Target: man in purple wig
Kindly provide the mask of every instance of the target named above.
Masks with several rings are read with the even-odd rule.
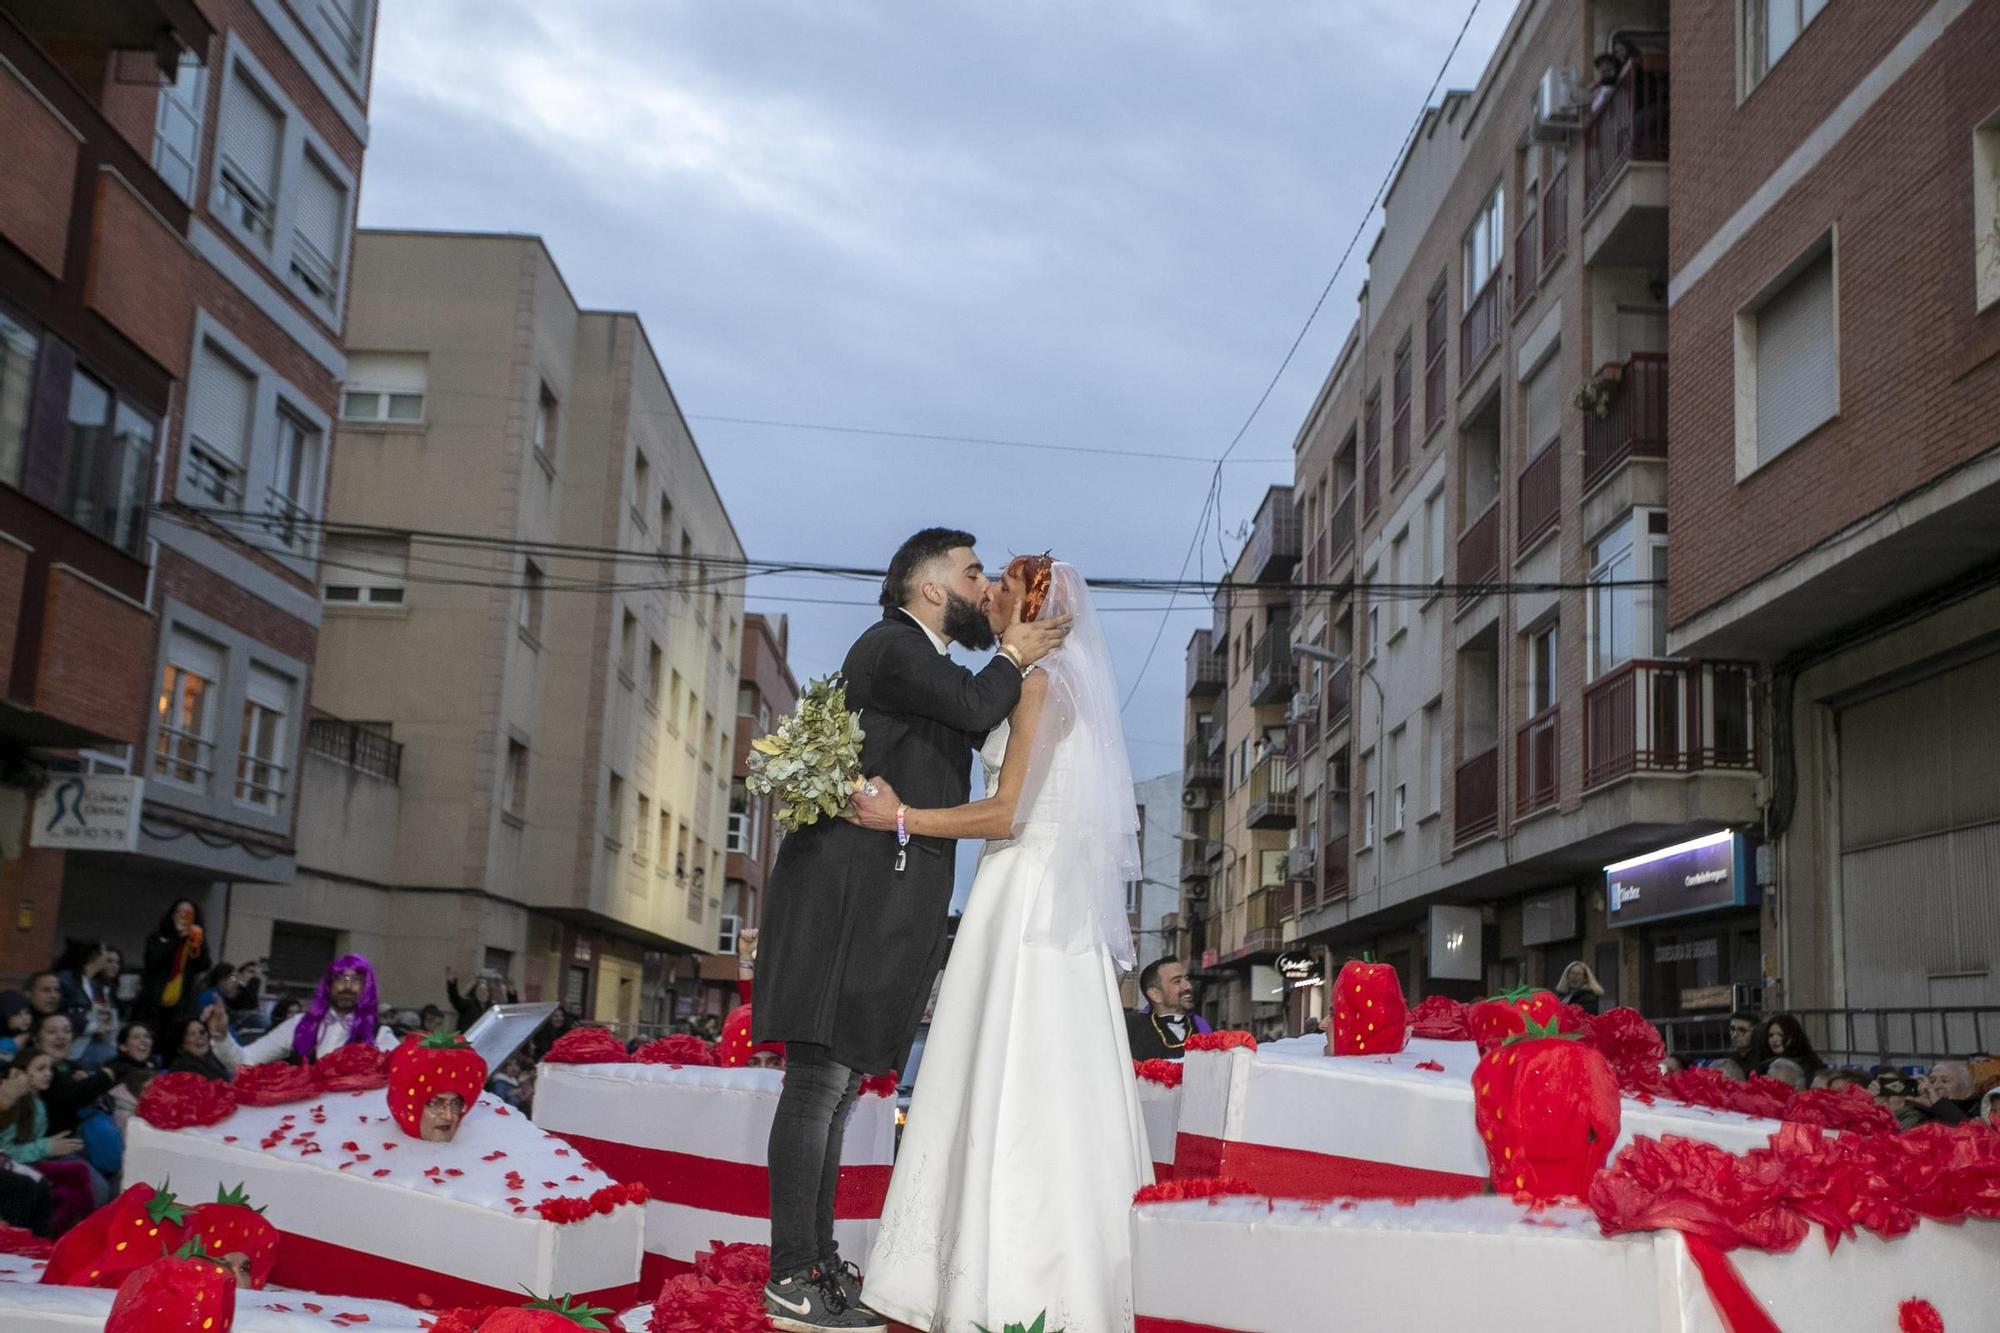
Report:
[[[392,1051],[397,1044],[392,1032],[378,1021],[379,999],[374,970],[366,956],[346,954],[332,961],[305,1010],[282,1023],[246,1047],[239,1047],[225,1030],[214,1042],[215,1053],[230,1067],[285,1061],[310,1064],[345,1045],[372,1042],[379,1050]]]

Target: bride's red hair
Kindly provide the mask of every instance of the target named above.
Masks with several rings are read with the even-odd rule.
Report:
[[[1025,587],[1019,617],[1024,623],[1038,619],[1050,591],[1054,561],[1052,555],[1046,554],[1018,556],[1011,560],[1003,572],[1003,577],[1018,577]]]

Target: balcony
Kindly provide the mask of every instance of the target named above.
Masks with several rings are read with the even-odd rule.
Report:
[[[1411,459],[1411,396],[1413,368],[1408,353],[1400,357],[1393,378],[1393,410],[1391,430],[1391,476],[1393,480],[1400,480],[1409,467]]]
[[[1291,502],[1287,488],[1273,488],[1266,498],[1256,518],[1249,546],[1249,576],[1256,582],[1272,582],[1288,578],[1301,555],[1301,536],[1298,512]]]
[[[1539,234],[1539,219],[1537,214],[1530,213],[1517,229],[1513,241],[1513,256],[1514,262],[1512,278],[1513,295],[1512,314],[1517,316],[1532,303],[1538,289],[1539,267],[1537,257]]]
[[[1468,304],[1461,321],[1461,356],[1460,387],[1462,392],[1472,375],[1498,346],[1501,329],[1499,290],[1499,273],[1496,269]]]
[[[1283,919],[1282,905],[1286,894],[1282,885],[1261,888],[1250,894],[1245,906],[1245,929],[1242,948],[1231,955],[1233,960],[1240,961],[1256,955],[1276,953],[1283,945],[1282,923]]]
[[[1665,260],[1667,235],[1666,163],[1669,156],[1670,105],[1668,68],[1664,54],[1648,53],[1629,65],[1604,105],[1585,124],[1582,136],[1585,178],[1584,254],[1591,264],[1631,267]]]
[[[1251,702],[1258,706],[1286,703],[1295,691],[1298,677],[1296,662],[1292,652],[1290,623],[1288,618],[1274,618],[1253,648]]]
[[[1349,838],[1345,835],[1326,840],[1319,857],[1321,870],[1319,904],[1324,905],[1345,899],[1349,893]]]
[[[1222,655],[1215,650],[1212,630],[1200,629],[1192,636],[1186,651],[1186,695],[1190,698],[1213,697],[1226,686],[1226,670]]]
[[[329,715],[317,714],[309,719],[306,746],[308,752],[357,771],[377,777],[391,783],[399,783],[403,746],[380,733]]]
[[[1566,252],[1569,226],[1567,161],[1550,178],[1541,198],[1540,213],[1541,244],[1540,272],[1544,280]]]
[[[1332,562],[1337,562],[1342,555],[1353,548],[1355,540],[1355,500],[1354,489],[1350,486],[1333,510],[1329,530],[1329,545]],[[1328,567],[1330,573],[1331,562]]]
[[[1666,459],[1668,446],[1667,415],[1668,363],[1665,353],[1634,353],[1608,385],[1608,403],[1604,413],[1584,412],[1584,483],[1587,490],[1596,485],[1630,457]]]
[[[1315,910],[1318,903],[1317,848],[1309,845],[1294,845],[1288,852],[1286,862],[1287,881],[1280,899],[1282,914],[1288,920]]]
[[[1314,585],[1325,581],[1330,569],[1330,551],[1328,534],[1323,529],[1310,541],[1295,576],[1295,582],[1305,585]]]
[[[1206,840],[1192,839],[1181,843],[1180,864],[1180,877],[1183,882],[1196,881],[1206,882],[1212,875],[1211,858]]]
[[[1560,468],[1560,441],[1558,437],[1550,440],[1522,471],[1518,479],[1518,521],[1517,556],[1525,554],[1546,533],[1554,528],[1558,521],[1561,501]]]
[[[1325,679],[1324,722],[1325,730],[1330,734],[1334,727],[1348,720],[1351,710],[1352,667],[1345,662],[1328,672]]]
[[[1213,728],[1198,728],[1186,743],[1183,770],[1183,787],[1220,789],[1223,777],[1223,760],[1215,750],[1212,741]]]
[[[1754,705],[1754,669],[1748,665],[1637,658],[1623,664],[1591,683],[1585,691],[1584,782],[1586,790],[1639,773],[1683,774],[1714,770],[1755,772],[1758,766]]]
[[[1288,755],[1273,751],[1253,767],[1248,785],[1247,826],[1253,829],[1279,829],[1291,827],[1296,821],[1295,773]]]
[[[1528,722],[1517,732],[1516,773],[1517,814],[1525,815],[1554,805],[1558,799],[1560,750],[1559,707],[1553,705]]]
[[[1454,840],[1456,845],[1463,845],[1494,831],[1498,825],[1499,802],[1499,747],[1495,746],[1459,765],[1454,776]]]
[[[1457,581],[1460,585],[1459,602],[1462,607],[1483,596],[1483,586],[1497,578],[1500,565],[1500,503],[1495,499],[1477,519],[1465,529],[1458,540],[1457,563]]]

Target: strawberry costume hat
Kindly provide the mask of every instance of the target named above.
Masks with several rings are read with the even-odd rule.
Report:
[[[486,1063],[457,1032],[442,1030],[434,1033],[406,1038],[389,1059],[388,1108],[402,1131],[413,1137],[420,1137],[422,1112],[431,1098],[448,1092],[461,1096],[467,1114],[477,1102],[489,1075]]]
[[[732,1010],[724,1019],[717,1047],[717,1058],[722,1067],[746,1067],[755,1054],[767,1052],[775,1055],[782,1061],[785,1056],[785,1047],[783,1042],[751,1043],[751,1005],[743,1004]]]

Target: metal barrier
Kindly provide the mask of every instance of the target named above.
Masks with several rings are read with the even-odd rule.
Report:
[[[1925,1064],[1994,1052],[2000,1045],[2000,1006],[1952,1006],[1782,1010],[1799,1019],[1818,1056],[1828,1064],[1859,1066]],[[1728,1014],[1650,1019],[1663,1035],[1668,1052],[1691,1062],[1729,1056]]]

